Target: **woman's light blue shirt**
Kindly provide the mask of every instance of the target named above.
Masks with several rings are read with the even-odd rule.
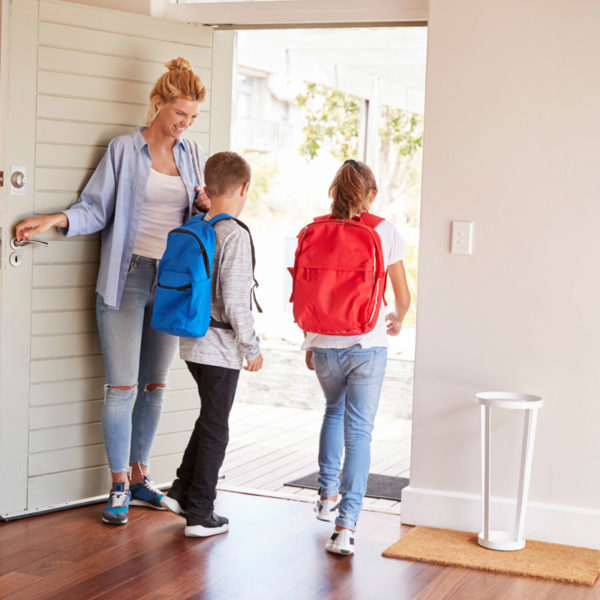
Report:
[[[102,231],[101,257],[96,289],[110,308],[119,309],[121,299],[132,256],[152,162],[147,142],[141,134],[143,127],[139,127],[130,135],[116,137],[110,141],[107,150],[75,204],[63,212],[68,217],[69,227],[60,230],[68,237],[89,234]],[[189,205],[186,220],[190,218],[197,184],[193,163],[191,142],[180,137],[175,143],[173,150],[174,159],[188,195]],[[201,166],[204,170],[205,157],[201,150]]]

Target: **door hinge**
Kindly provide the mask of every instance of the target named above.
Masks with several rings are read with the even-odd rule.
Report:
[[[1,188],[4,184],[4,172],[2,171],[0,171],[0,186]]]

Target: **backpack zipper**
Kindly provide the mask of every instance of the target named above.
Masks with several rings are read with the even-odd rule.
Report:
[[[198,236],[194,233],[182,228],[178,228],[171,231],[171,233],[182,233],[190,235],[194,237],[197,241],[199,245],[205,267],[207,278],[211,277],[207,254],[202,242]],[[178,289],[177,287],[172,289]]]
[[[192,285],[191,284],[187,284],[183,286],[177,287],[168,286],[162,285],[159,283],[157,283],[157,286],[163,289],[166,289],[180,291],[184,291],[188,289],[191,289]]]

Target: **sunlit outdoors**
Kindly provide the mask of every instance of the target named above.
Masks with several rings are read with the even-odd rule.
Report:
[[[398,337],[389,338],[388,364],[379,412],[387,417],[404,421],[411,419],[415,324],[418,299],[416,294],[424,96],[426,28],[393,28],[329,29],[238,31],[237,36],[237,67],[233,105],[232,148],[246,157],[253,169],[251,190],[242,218],[252,229],[257,255],[258,298],[265,312],[255,316],[265,359],[264,374],[260,382],[247,378],[240,391],[245,402],[322,410],[323,400],[314,374],[307,372],[300,347],[303,335],[293,320],[290,302],[291,278],[286,268],[292,265],[298,231],[316,216],[329,213],[328,189],[338,167],[349,157],[367,162],[375,174],[379,191],[372,212],[395,223],[409,250],[405,265],[413,303]]]
[[[242,31],[238,33],[238,68],[234,101],[233,147],[249,160],[253,168],[253,181],[244,217],[252,227],[260,252],[269,258],[258,263],[261,297],[268,308],[258,325],[266,340],[275,337],[297,342],[301,334],[292,322],[289,303],[290,279],[285,270],[291,261],[297,233],[303,225],[329,209],[328,189],[337,168],[347,157],[366,161],[376,174],[379,192],[373,211],[390,220],[399,228],[411,251],[406,263],[414,303],[406,319],[403,334],[393,341],[391,356],[414,359],[414,331],[416,308],[416,278],[423,114],[425,51],[426,32],[425,28],[395,28],[391,29],[365,29]]]

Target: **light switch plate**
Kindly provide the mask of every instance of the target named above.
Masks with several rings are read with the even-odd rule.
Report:
[[[456,254],[472,254],[473,238],[473,222],[467,221],[452,221],[451,232],[451,253]]]

